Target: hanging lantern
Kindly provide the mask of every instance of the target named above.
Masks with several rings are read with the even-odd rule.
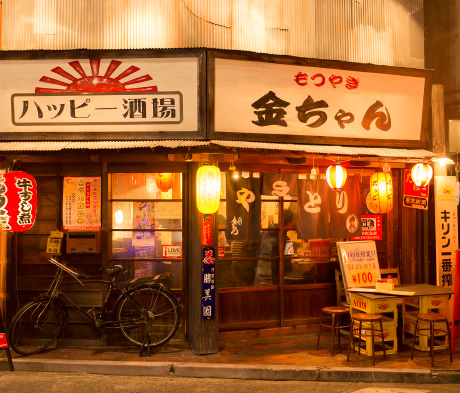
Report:
[[[393,205],[393,191],[392,178],[389,172],[379,171],[373,173],[370,180],[370,187],[371,205],[372,209],[370,209],[378,214],[391,212]]]
[[[326,179],[330,187],[336,191],[341,189],[345,185],[347,178],[347,170],[338,163],[335,164],[328,167],[326,171]]]
[[[423,187],[428,185],[432,177],[433,171],[430,165],[429,165],[425,162],[421,163],[419,163],[413,166],[411,172],[411,176],[414,183],[417,187]]]
[[[163,192],[167,192],[172,188],[174,181],[174,174],[172,173],[157,173],[156,176],[156,184],[159,190]]]
[[[30,175],[21,171],[11,171],[0,175],[0,229],[12,232],[22,232],[30,229],[33,225],[36,217],[37,197],[37,187],[35,179]]]
[[[218,210],[220,202],[220,188],[221,182],[220,175],[220,171],[218,167],[206,164],[198,168],[196,181],[197,191],[197,206],[199,211],[204,214],[213,214]]]

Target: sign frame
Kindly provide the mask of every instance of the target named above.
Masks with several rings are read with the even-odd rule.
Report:
[[[340,61],[331,61],[312,59],[307,59],[274,55],[267,59],[267,55],[248,53],[232,53],[222,50],[209,50],[207,58],[209,72],[208,76],[209,92],[207,105],[208,109],[208,139],[238,140],[286,143],[286,136],[291,143],[332,144],[341,144],[353,146],[378,146],[420,148],[426,148],[427,138],[428,113],[431,87],[431,71],[425,70],[351,63]],[[336,71],[356,71],[360,73],[371,73],[385,75],[424,78],[423,95],[420,124],[420,136],[418,140],[386,139],[359,137],[345,137],[337,136],[288,134],[288,127],[282,132],[273,133],[262,132],[235,132],[218,129],[216,123],[217,96],[216,89],[216,59],[226,59],[275,64],[294,65],[299,66],[300,71],[302,66],[326,68]],[[302,104],[296,102],[293,106]],[[309,95],[307,90],[305,98]],[[354,119],[357,121],[362,119]]]

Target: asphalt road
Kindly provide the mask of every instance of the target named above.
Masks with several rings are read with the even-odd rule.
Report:
[[[39,392],[54,393],[84,393],[88,392],[105,393],[114,393],[125,392],[134,393],[157,392],[165,393],[174,392],[216,392],[221,393],[240,392],[257,393],[255,392],[272,393],[308,392],[321,393],[449,393],[460,392],[460,385],[444,384],[386,384],[319,382],[275,381],[244,380],[208,378],[177,378],[113,376],[90,374],[75,374],[12,372],[0,372],[0,393],[35,393]]]

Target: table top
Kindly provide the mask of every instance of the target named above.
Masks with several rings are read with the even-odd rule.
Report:
[[[452,289],[444,287],[437,286],[429,284],[407,284],[405,285],[395,285],[395,291],[412,292],[413,294],[402,295],[400,294],[395,295],[386,293],[370,292],[364,292],[370,289],[375,289],[375,287],[366,287],[362,288],[358,287],[345,289],[351,293],[359,293],[359,295],[371,299],[376,299],[392,297],[420,296],[443,295],[450,295],[454,293]]]

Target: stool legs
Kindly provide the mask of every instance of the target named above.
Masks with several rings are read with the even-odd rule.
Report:
[[[417,332],[418,322],[418,317],[416,320],[414,331],[414,335],[412,348],[411,355],[411,360],[413,360],[413,358],[415,346]]]
[[[446,328],[448,335],[449,354],[450,356],[450,363],[452,363],[452,355],[451,338],[451,333],[448,322],[446,319]]]
[[[318,337],[317,342],[317,348],[315,349],[319,350],[319,346],[321,333],[322,325],[323,316],[323,312],[321,312],[320,319],[320,325]]]
[[[347,356],[347,362],[349,362],[349,359],[351,346],[353,346],[353,352],[355,351],[354,348],[354,321],[352,317],[351,319],[351,323],[350,330],[348,347]]]
[[[349,362],[351,348],[353,348],[353,352],[355,352],[354,330],[354,326],[356,321],[355,321],[352,316],[351,320],[350,333],[348,346],[347,357],[347,362]],[[372,352],[373,366],[375,366],[375,327],[374,323],[378,321],[370,321],[371,341],[372,348]],[[384,359],[386,360],[386,351],[384,339],[384,333],[382,321],[378,320],[379,323],[381,336]],[[358,343],[358,356],[360,356],[361,349],[362,333],[362,322],[363,321],[359,320]]]
[[[434,322],[430,322],[430,350],[431,362],[431,366],[434,367]]]
[[[386,351],[384,339],[384,334],[383,325],[381,320],[379,320],[381,335],[382,333],[382,345],[384,357],[384,360],[386,360]]]
[[[334,342],[336,330],[336,315],[334,314],[332,314],[331,331],[332,346],[331,349],[331,356],[335,355],[334,354]]]

